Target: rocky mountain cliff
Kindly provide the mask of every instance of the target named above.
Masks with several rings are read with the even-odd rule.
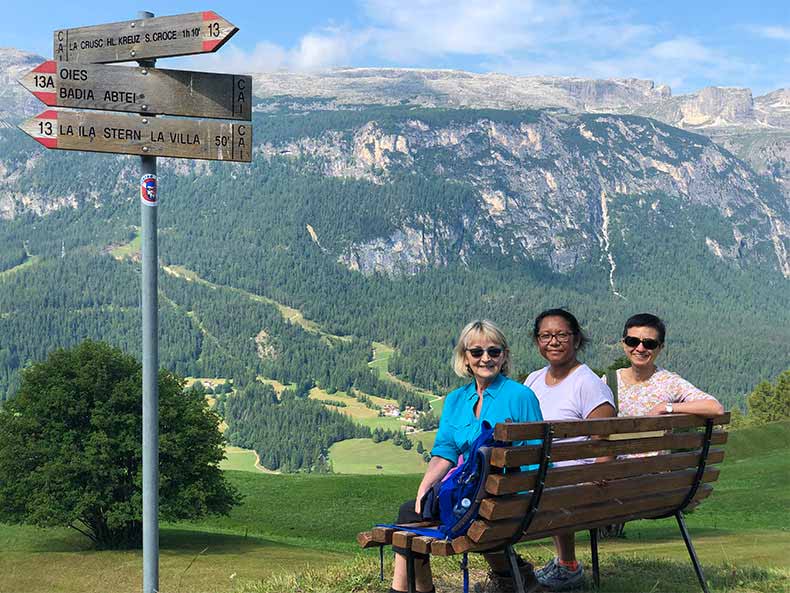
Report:
[[[602,256],[615,292],[616,262],[611,250],[610,221],[614,202],[648,200],[654,212],[668,206],[662,200],[710,209],[721,220],[717,232],[702,238],[713,256],[741,264],[759,260],[790,278],[790,228],[788,167],[790,148],[790,92],[784,89],[753,100],[749,90],[710,88],[674,98],[669,88],[640,80],[590,80],[563,78],[530,78],[448,71],[381,69],[344,69],[318,74],[269,73],[255,75],[258,121],[286,126],[274,135],[258,128],[256,152],[267,159],[287,159],[321,175],[389,183],[404,175],[436,176],[474,188],[476,205],[450,221],[407,212],[390,234],[346,243],[336,255],[343,264],[366,273],[380,271],[413,273],[426,266],[444,265],[483,246],[505,256],[545,261],[555,271],[564,272]],[[28,210],[39,214],[80,203],[72,193],[44,196],[24,185],[36,168],[37,150],[13,164],[0,153],[0,216],[8,218]],[[0,79],[6,81],[6,95],[0,99],[0,114],[11,122],[42,108],[24,89],[9,82],[43,59],[17,50],[0,50]],[[620,113],[643,115],[712,136],[751,164],[744,163],[706,137],[640,117]],[[191,171],[204,166],[175,161],[176,170]],[[431,113],[416,105],[459,109]],[[96,192],[86,191],[82,199],[100,200]],[[298,126],[309,116],[313,127]],[[523,111],[537,105],[541,111]]]
[[[558,272],[568,272],[602,253],[614,291],[616,262],[611,252],[610,221],[613,205],[648,200],[653,211],[667,210],[673,202],[706,209],[721,222],[715,235],[700,237],[716,257],[746,264],[756,253],[773,253],[769,265],[790,278],[790,213],[777,188],[750,170],[748,166],[703,136],[692,134],[640,117],[607,115],[576,115],[541,112],[489,113],[469,110],[456,117],[447,114],[439,121],[428,112],[411,116],[404,110],[402,120],[372,119],[361,126],[263,143],[259,151],[268,159],[287,157],[324,176],[365,179],[379,184],[395,182],[402,174],[434,175],[475,188],[478,207],[458,212],[456,217],[439,221],[407,212],[390,235],[347,244],[339,259],[347,266],[367,273],[395,270],[412,273],[427,265],[442,265],[483,246],[502,256],[537,258]],[[667,224],[681,214],[667,212]]]
[[[790,89],[780,89],[759,97],[753,97],[750,89],[710,87],[685,95],[673,96],[670,87],[647,80],[630,79],[600,80],[560,77],[520,77],[494,73],[482,74],[450,70],[424,70],[384,68],[346,68],[311,74],[285,72],[253,73],[256,96],[267,100],[258,109],[292,108],[298,111],[355,108],[366,105],[407,105],[427,107],[513,109],[543,108],[560,109],[575,113],[612,113],[644,115],[674,126],[703,133],[751,164],[754,169],[779,184],[790,201],[790,180],[787,155],[790,151]],[[41,105],[14,80],[45,58],[14,49],[0,47],[0,126],[11,125],[41,109]]]

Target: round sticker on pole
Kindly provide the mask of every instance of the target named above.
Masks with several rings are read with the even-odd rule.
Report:
[[[150,174],[142,175],[140,187],[140,196],[143,204],[154,207],[158,205],[157,186],[157,179],[156,175]]]

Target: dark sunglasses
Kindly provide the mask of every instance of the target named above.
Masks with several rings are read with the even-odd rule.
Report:
[[[471,348],[467,348],[466,351],[474,358],[481,358],[485,352],[490,358],[495,359],[499,357],[502,353],[503,349],[499,347],[490,347],[486,349],[479,347],[475,347]]]
[[[624,344],[630,348],[635,348],[641,343],[645,349],[650,350],[654,350],[660,347],[661,343],[657,340],[653,339],[641,339],[637,337],[633,336],[625,336],[622,340]]]

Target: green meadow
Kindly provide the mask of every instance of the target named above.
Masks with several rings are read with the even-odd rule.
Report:
[[[413,447],[410,451],[405,451],[388,440],[377,443],[373,443],[370,439],[351,439],[335,443],[330,449],[330,456],[333,472],[340,474],[373,474],[394,475],[411,474],[424,472],[427,465]]]
[[[228,516],[161,527],[160,587],[163,592],[328,593],[371,593],[388,591],[388,584],[378,582],[378,553],[356,549],[355,534],[379,522],[392,520],[399,504],[414,494],[421,475],[276,475],[228,470],[228,478],[244,493],[245,501]],[[686,519],[712,590],[718,593],[787,592],[790,584],[790,422],[734,431],[727,446],[727,458],[712,496]],[[90,551],[84,538],[66,529],[44,529],[0,524],[0,593],[91,592],[137,593],[141,588],[142,554],[138,551]],[[673,593],[700,590],[674,519],[628,523],[625,539],[601,542],[602,592],[632,592]],[[460,574],[456,558],[436,562],[437,593],[460,591]],[[552,554],[550,540],[521,545],[521,554],[536,564],[544,563]],[[473,582],[484,579],[484,566],[475,554],[471,560]],[[579,553],[583,562],[590,562],[586,536],[580,535]]]
[[[225,451],[226,458],[220,464],[221,469],[226,470],[251,472],[256,473],[262,472],[256,466],[257,460],[257,456],[254,451],[233,446],[226,446]]]
[[[38,256],[31,256],[26,258],[24,262],[14,267],[4,270],[0,271],[0,279],[9,277],[14,274],[22,271],[35,265],[41,258]]]

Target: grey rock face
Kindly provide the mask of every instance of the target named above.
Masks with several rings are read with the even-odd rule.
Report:
[[[590,80],[570,78],[524,77],[451,71],[384,69],[346,69],[317,74],[268,73],[254,75],[261,110],[308,111],[342,109],[364,110],[366,103],[509,109],[541,106],[550,109],[521,119],[459,116],[458,122],[435,124],[413,116],[384,124],[373,118],[352,130],[325,130],[320,134],[273,142],[262,139],[255,149],[258,159],[294,159],[324,176],[360,178],[379,184],[391,183],[398,173],[434,176],[474,188],[477,202],[470,209],[442,219],[418,211],[397,220],[392,235],[345,245],[336,255],[344,265],[361,272],[415,273],[422,269],[465,260],[481,250],[510,258],[540,260],[561,273],[593,260],[609,267],[613,290],[616,262],[611,252],[614,212],[610,205],[621,198],[654,202],[658,194],[680,199],[685,204],[710,207],[728,223],[726,235],[707,238],[711,254],[726,260],[747,261],[752,252],[768,249],[781,273],[790,277],[788,232],[790,191],[790,90],[781,90],[753,99],[749,90],[712,88],[674,98],[668,88],[643,80]],[[41,105],[14,80],[44,59],[18,50],[0,48],[0,118],[7,123],[41,110]],[[31,196],[16,182],[21,170],[0,161],[0,216],[9,218],[25,210],[43,214],[62,207],[77,207],[74,196]],[[757,172],[703,136],[691,134],[645,119],[615,113],[640,113],[680,126],[691,127],[713,137],[747,161]],[[165,160],[162,165],[186,175],[202,166]],[[571,115],[583,112],[606,112],[595,115]]]
[[[47,107],[16,81],[46,59],[43,57],[11,48],[0,48],[0,127],[12,127],[24,118],[44,110]]]
[[[731,240],[710,242],[712,254],[723,259],[748,258],[749,253],[767,244],[776,256],[775,267],[788,276],[788,209],[776,190],[767,196],[758,176],[744,164],[703,136],[683,133],[647,119],[609,115],[572,116],[544,114],[506,122],[483,118],[444,126],[410,118],[386,128],[373,121],[345,134],[339,132],[291,141],[285,147],[267,146],[266,158],[276,158],[284,152],[324,175],[365,179],[382,185],[404,170],[434,175],[473,186],[478,196],[476,207],[448,219],[431,219],[425,215],[406,216],[390,236],[347,245],[338,259],[348,267],[363,272],[414,273],[428,266],[441,266],[481,249],[515,259],[539,259],[561,273],[601,256],[609,267],[616,265],[610,257],[610,204],[616,199],[661,201],[660,195],[672,196],[687,204],[710,207],[728,223]]]

